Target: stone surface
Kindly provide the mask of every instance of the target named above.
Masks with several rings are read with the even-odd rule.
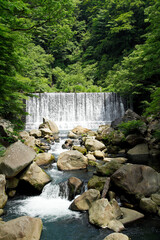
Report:
[[[41,191],[45,185],[51,181],[51,179],[48,174],[43,171],[34,161],[34,164],[33,162],[21,176],[20,179],[25,181],[35,188],[36,190]]]
[[[0,239],[3,240],[39,240],[41,235],[42,227],[42,220],[39,218],[34,218],[27,216],[23,216],[9,221],[7,222],[0,222]]]
[[[73,146],[73,150],[76,150],[80,152],[84,155],[88,152],[87,151],[85,147],[79,146]]]
[[[106,176],[110,176],[119,169],[119,168],[123,165],[118,162],[113,160],[112,161],[105,163],[101,165],[102,164],[97,165],[96,170],[97,174],[99,175]]]
[[[53,162],[54,160],[55,162],[55,157],[50,153],[39,153],[34,160],[37,164],[39,166],[43,165],[47,165]]]
[[[149,198],[142,198],[140,201],[139,207],[144,211],[148,213],[156,213],[158,209],[157,204]]]
[[[53,134],[55,134],[59,133],[58,127],[57,127],[56,123],[52,121],[45,118],[43,118],[43,124],[47,125],[50,130],[51,130]]]
[[[138,145],[139,144],[144,143],[144,137],[142,135],[138,134],[131,134],[126,137],[126,142],[133,147],[134,146]]]
[[[78,137],[79,136],[71,131],[69,131],[67,137],[73,139],[77,139]]]
[[[4,207],[6,203],[8,198],[5,192],[5,186],[6,184],[5,175],[0,174],[0,209]]]
[[[73,129],[72,130],[73,133],[77,135],[82,135],[90,131],[90,130],[81,126],[78,126]]]
[[[152,201],[155,202],[159,207],[160,205],[160,193],[156,193],[158,194],[152,194],[151,197]]]
[[[105,149],[105,145],[101,142],[97,140],[93,139],[87,138],[85,142],[85,146],[89,152],[90,151],[101,150]]]
[[[75,177],[71,177],[68,179],[69,195],[69,200],[75,199],[74,198],[75,196],[81,193],[81,190],[83,183],[81,180]]]
[[[103,160],[104,158],[104,153],[103,152],[99,150],[95,150],[94,152],[94,156],[98,159],[99,159]]]
[[[105,177],[101,177],[94,175],[93,176],[93,177],[89,179],[88,184],[88,189],[95,189],[100,191],[101,192],[102,192],[107,178]]]
[[[47,135],[51,136],[53,134],[51,130],[48,128],[40,128],[40,130],[42,134],[43,138],[44,137]]]
[[[29,135],[37,138],[41,137],[42,134],[40,130],[35,129],[31,129],[33,130],[30,130],[29,134],[31,134]]]
[[[109,162],[113,160],[117,162],[122,164],[127,162],[128,159],[123,157],[119,157],[111,158],[106,157],[105,159],[104,157],[104,161]]]
[[[100,198],[100,193],[99,191],[94,189],[91,189],[85,192],[74,200],[70,206],[70,209],[76,211],[84,211],[88,210],[91,206],[93,202]]]
[[[31,148],[35,149],[36,141],[35,137],[31,136],[30,136],[26,138],[24,144],[30,147]]]
[[[14,189],[18,186],[19,180],[18,178],[14,177],[13,178],[7,179],[6,188],[9,189]]]
[[[148,145],[143,143],[141,144],[136,145],[134,148],[133,148],[128,151],[127,154],[132,157],[135,155],[135,156],[140,155],[149,155],[149,152]]]
[[[128,194],[136,195],[137,198],[141,198],[144,196],[149,196],[154,193],[158,192],[160,189],[160,174],[157,172],[152,168],[148,166],[135,164],[128,164],[123,166],[114,173],[111,177],[112,182],[118,187],[124,191]]]
[[[35,151],[29,147],[19,141],[13,144],[8,147],[4,156],[0,158],[0,173],[5,174],[7,178],[10,178],[15,176],[20,172],[27,166],[32,162],[36,155]]]
[[[120,233],[113,233],[109,235],[103,240],[129,240],[129,237],[127,235]]]
[[[20,133],[19,131],[19,136],[23,139],[25,139],[29,137],[29,133],[26,131],[21,131]]]
[[[119,218],[121,215],[121,211],[117,211],[117,209],[115,209],[115,206],[113,206],[109,203],[107,199],[102,198],[92,203],[91,207],[89,209],[89,222],[103,228],[107,228],[106,227],[113,230],[114,231],[118,232],[124,229],[124,228],[123,224],[119,221],[116,219]],[[117,205],[118,207],[118,204]]]
[[[96,159],[93,154],[89,154],[89,152],[86,156],[89,162],[90,161],[96,161]]]
[[[60,154],[58,158],[57,165],[60,170],[72,170],[85,169],[87,166],[88,162],[87,158],[83,156],[83,154],[76,150],[69,150],[71,151],[67,151]]]
[[[144,217],[145,216],[141,213],[137,211],[127,208],[122,207],[120,208],[122,212],[122,214],[123,214],[121,219],[118,221],[121,221],[122,224],[125,224],[130,223]]]

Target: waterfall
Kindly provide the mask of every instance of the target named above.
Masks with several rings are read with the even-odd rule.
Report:
[[[122,100],[120,96],[114,93],[40,93],[36,95],[35,93],[36,97],[30,98],[26,101],[26,110],[29,114],[26,118],[26,129],[29,130],[38,127],[42,122],[44,117],[48,118],[56,123],[60,130],[67,130],[72,128],[78,125],[92,129],[97,129],[99,125],[105,124],[109,123],[124,114],[124,106]]]

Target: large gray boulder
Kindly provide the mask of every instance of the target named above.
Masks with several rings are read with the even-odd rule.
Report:
[[[129,237],[127,235],[120,233],[113,233],[109,235],[103,240],[129,240]]]
[[[105,149],[105,145],[101,142],[97,140],[91,138],[87,138],[85,142],[85,146],[88,151],[102,150]]]
[[[75,128],[71,130],[73,133],[79,136],[86,133],[90,131],[90,130],[81,126],[76,126]]]
[[[0,173],[5,174],[7,178],[10,178],[15,176],[20,172],[27,166],[32,162],[36,155],[35,151],[21,142],[19,141],[13,144],[8,147],[4,156],[0,158]]]
[[[83,183],[81,180],[75,177],[70,177],[68,180],[69,196],[69,200],[75,199],[74,198],[75,196],[81,193],[81,190]]]
[[[92,203],[98,199],[100,199],[100,193],[99,191],[94,189],[91,189],[85,192],[74,200],[70,206],[70,209],[76,211],[85,211],[89,209],[90,206],[91,208]]]
[[[114,160],[109,161],[111,162],[107,162],[103,164],[98,164],[96,168],[96,171],[98,175],[105,176],[110,176],[119,169],[122,165],[122,164]]]
[[[20,179],[28,183],[37,190],[39,191],[43,191],[42,190],[45,185],[51,181],[51,179],[49,175],[36,164],[36,162],[35,162],[31,164],[27,169],[21,176]]]
[[[150,198],[142,198],[140,201],[139,206],[142,210],[148,213],[154,213],[154,214],[158,211],[158,207],[156,203]]]
[[[32,136],[36,138],[42,137],[41,136],[42,134],[40,130],[35,129],[31,129],[33,130],[30,130],[29,134],[31,135],[29,136]]]
[[[5,188],[6,184],[5,175],[0,174],[0,209],[4,207],[6,203],[8,198],[5,192]]]
[[[27,216],[23,216],[9,221],[7,222],[0,221],[0,239],[3,240],[39,240],[41,235],[42,229],[42,220],[39,218],[34,218]]]
[[[107,199],[102,198],[92,203],[91,207],[89,209],[89,222],[103,228],[107,228],[106,227],[113,230],[113,231],[118,232],[124,229],[124,228],[123,224],[119,221],[117,219],[121,217],[121,212],[117,202],[117,204],[115,204],[115,202],[112,206]]]
[[[149,149],[147,144],[143,143],[139,144],[132,148],[127,152],[128,157],[132,159],[132,160],[136,160],[148,157],[150,153],[149,154]]]
[[[154,193],[158,192],[160,189],[160,174],[157,172],[152,168],[148,166],[135,164],[128,164],[123,166],[114,173],[111,177],[112,182],[118,187],[126,193],[128,194],[135,195],[137,199],[138,198],[142,198],[144,196],[149,196]]]
[[[57,165],[60,170],[72,170],[85,169],[87,167],[88,161],[86,157],[84,157],[82,153],[76,150],[71,150],[64,152],[60,154],[57,162]]]

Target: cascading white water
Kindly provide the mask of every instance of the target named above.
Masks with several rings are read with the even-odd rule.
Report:
[[[60,130],[67,130],[72,128],[78,125],[92,129],[97,129],[99,125],[105,124],[109,123],[124,114],[124,106],[122,100],[120,96],[114,93],[41,93],[39,94],[34,94],[38,97],[29,98],[26,102],[26,110],[29,114],[26,118],[26,129],[29,130],[38,127],[42,122],[44,117],[51,120],[55,122]]]

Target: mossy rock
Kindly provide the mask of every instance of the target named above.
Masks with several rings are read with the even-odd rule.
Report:
[[[92,167],[96,166],[95,167],[99,164],[95,161],[89,160],[88,163],[89,166],[94,166]]]
[[[110,176],[122,166],[122,164],[121,164],[116,161],[113,160],[109,162],[104,164],[100,164],[96,167],[96,171],[98,175],[105,176]]]
[[[85,147],[77,146],[73,146],[73,150],[76,150],[80,152],[84,155],[88,152],[87,151]]]
[[[107,178],[105,177],[101,177],[94,175],[88,182],[88,189],[95,189],[100,191],[101,192],[102,192],[104,188],[104,184],[105,184]]]

